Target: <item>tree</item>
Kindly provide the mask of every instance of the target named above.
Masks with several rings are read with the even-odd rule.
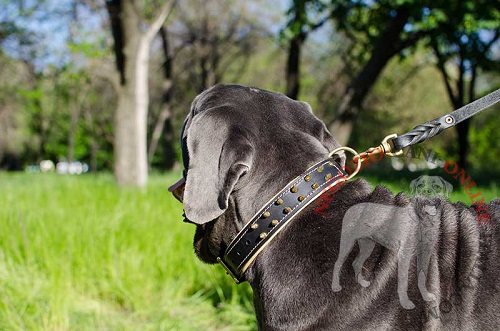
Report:
[[[174,138],[172,122],[172,113],[170,107],[173,83],[172,64],[173,60],[173,56],[167,28],[162,26],[159,32],[161,38],[163,59],[162,67],[163,77],[162,83],[161,110],[155,122],[154,128],[152,132],[148,150],[148,166],[151,168],[154,156],[161,138],[163,136],[163,147],[164,151],[163,166],[163,170],[170,170],[174,166],[176,157],[173,142]]]
[[[204,0],[184,1],[178,8],[178,19],[180,26],[177,33],[182,41],[180,47],[174,52],[186,59],[179,63],[190,77],[182,77],[185,82],[191,86],[195,84],[196,88],[194,92],[198,93],[222,81],[230,73],[236,71],[236,78],[245,68],[257,42],[256,37],[258,33],[258,29],[248,14],[248,3],[231,0]]]
[[[357,44],[351,50],[350,57],[356,59],[360,65],[358,70],[346,87],[338,103],[335,120],[331,125],[331,130],[342,143],[347,143],[353,125],[353,121],[362,109],[364,101],[390,59],[416,44],[425,35],[425,31],[421,31],[408,29],[409,24],[414,21],[419,21],[421,6],[414,1],[399,1],[395,2],[385,1],[366,2],[332,1],[333,10],[338,29]]]
[[[429,44],[433,51],[436,58],[436,65],[441,73],[452,108],[457,109],[476,99],[478,91],[476,85],[478,74],[482,71],[498,70],[498,63],[492,59],[491,48],[498,40],[500,36],[500,24],[498,20],[500,12],[490,1],[448,1],[446,11],[440,8],[429,8],[425,13],[430,19],[426,20],[435,22],[440,26],[430,34]],[[468,140],[471,118],[460,123],[456,127],[458,138],[458,164],[463,168],[468,167],[467,158],[469,147]]]
[[[306,0],[293,0],[292,5],[288,12],[291,17],[286,28],[282,33],[282,37],[289,39],[288,54],[286,69],[286,95],[293,99],[297,99],[300,91],[300,67],[302,48],[307,37],[310,33],[324,25],[330,17],[330,15],[318,20],[318,22],[314,22],[309,17],[311,13],[316,14],[320,11],[324,10],[324,6],[320,2],[316,3],[312,3]],[[312,5],[311,8],[307,8],[308,4]]]
[[[30,65],[23,61],[14,59],[8,57],[0,51],[0,169],[13,170],[21,170],[24,152],[29,139],[25,134],[25,123],[29,121],[22,115],[25,115],[25,108],[22,106],[24,97],[19,93],[24,89],[28,89],[32,87],[34,83],[34,74],[33,69]]]
[[[305,4],[314,4],[316,8],[327,12],[327,17],[332,17],[338,31],[343,34],[350,45],[344,59],[346,68],[350,78],[334,106],[335,118],[330,124],[330,129],[342,144],[347,143],[352,129],[354,120],[363,109],[364,102],[390,60],[396,56],[409,56],[419,41],[430,48],[429,41],[432,41],[434,51],[437,55],[439,49],[449,49],[440,61],[444,63],[453,58],[458,58],[447,54],[450,50],[459,55],[464,55],[464,49],[477,49],[472,53],[477,57],[479,48],[486,54],[493,43],[487,38],[489,46],[482,42],[481,34],[498,29],[498,10],[493,3],[486,1],[449,1],[439,0],[431,2],[423,2],[416,0],[389,1],[385,0],[371,1],[331,0],[308,0]],[[467,134],[467,123],[458,126],[460,149],[460,154],[465,155],[465,138]],[[290,13],[299,13],[304,7],[303,1],[293,1]],[[476,27],[477,37],[463,34],[467,24]],[[457,95],[450,97],[456,101],[461,99],[459,90],[466,86],[463,82],[452,91]],[[302,29],[295,29],[295,37],[300,39],[304,34]],[[463,69],[475,62],[464,57]],[[460,48],[460,38],[468,41]],[[445,81],[449,81],[450,75],[446,74]],[[482,59],[479,63],[486,63]],[[464,102],[455,102],[457,105]]]
[[[115,174],[118,185],[144,186],[147,181],[148,168],[147,155],[147,118],[149,97],[148,92],[148,68],[150,47],[153,39],[171,12],[176,0],[171,0],[164,3],[158,11],[156,16],[151,19],[151,24],[143,33],[142,28],[145,24],[145,19],[139,14],[143,11],[141,0],[108,0],[106,3],[110,18],[113,37],[117,69],[119,76],[118,104],[115,119]]]

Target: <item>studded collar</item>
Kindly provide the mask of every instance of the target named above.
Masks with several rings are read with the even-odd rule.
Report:
[[[264,205],[233,239],[227,248],[217,259],[231,277],[238,283],[244,280],[245,272],[258,255],[273,238],[302,210],[323,193],[348,178],[347,174],[332,157],[315,164],[299,176],[294,179]]]

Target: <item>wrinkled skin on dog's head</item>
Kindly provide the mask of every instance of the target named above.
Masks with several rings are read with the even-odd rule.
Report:
[[[208,263],[215,263],[217,257],[235,235],[262,205],[289,181],[319,160],[324,158],[339,145],[327,130],[323,122],[314,116],[309,105],[303,102],[295,101],[283,95],[262,90],[235,85],[218,85],[197,96],[193,102],[183,130],[184,146],[184,158],[186,182],[183,197],[186,220],[197,225],[194,243],[195,251],[199,258]],[[344,155],[339,155],[339,163],[344,164]]]

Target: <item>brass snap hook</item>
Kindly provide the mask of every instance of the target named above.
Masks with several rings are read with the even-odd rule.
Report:
[[[394,152],[391,151],[392,148],[389,142],[389,139],[393,139],[397,137],[397,134],[392,134],[387,136],[383,139],[383,140],[380,146],[383,150],[385,155],[392,157],[397,156],[403,155],[403,150],[399,150]]]

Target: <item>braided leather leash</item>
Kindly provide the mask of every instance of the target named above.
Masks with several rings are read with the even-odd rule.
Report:
[[[408,132],[399,136],[394,134],[385,137],[380,146],[371,148],[355,157],[360,157],[363,161],[371,154],[383,153],[389,156],[398,156],[403,154],[403,148],[420,143],[465,120],[494,105],[500,101],[500,89],[497,90],[448,114],[432,120],[417,126]]]

